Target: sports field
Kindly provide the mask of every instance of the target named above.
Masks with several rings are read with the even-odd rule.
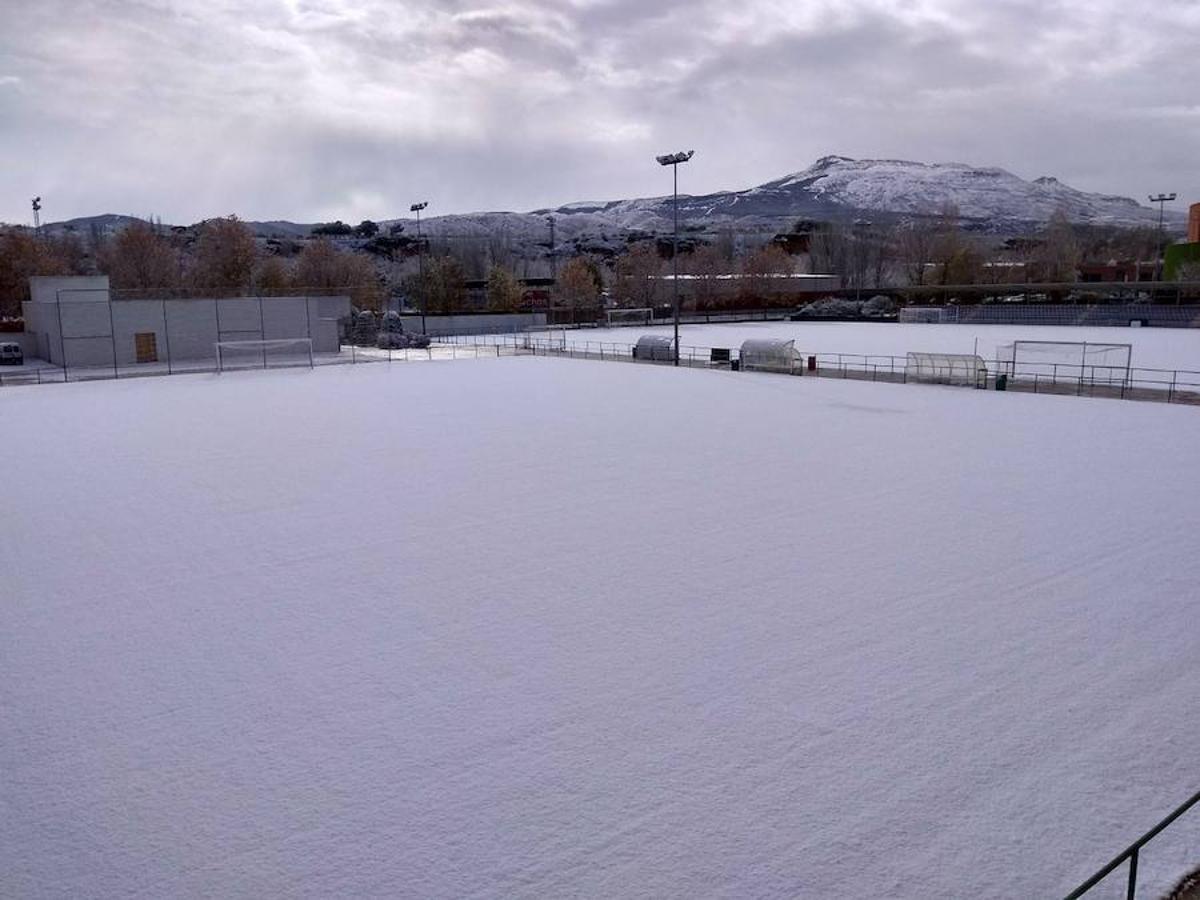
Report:
[[[523,357],[398,366],[347,366],[40,386],[0,393],[5,480],[0,528],[0,896],[293,897],[1061,897],[1194,790],[1200,733],[1196,468],[1200,415],[1189,407]],[[1200,821],[1182,820],[1150,844],[1140,863],[1148,897],[1195,865]]]
[[[795,340],[796,349],[806,353],[904,356],[909,352],[976,353],[987,360],[995,359],[997,348],[1022,340],[1132,344],[1131,365],[1135,367],[1200,371],[1200,329],[1082,327],[884,323],[858,322],[752,322],[744,323],[681,326],[680,346],[737,348],[744,340],[758,338]],[[641,334],[672,334],[670,325],[647,327],[636,326],[554,332],[556,338],[564,334],[569,342],[614,342],[633,345]]]

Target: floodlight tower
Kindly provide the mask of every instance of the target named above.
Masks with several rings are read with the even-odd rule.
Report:
[[[548,215],[546,219],[549,229],[549,251],[552,273],[552,282],[547,293],[547,325],[551,325],[551,309],[553,300],[552,294],[557,291],[557,266],[555,233],[556,223],[554,215]]]
[[[679,366],[679,338],[680,308],[678,274],[678,236],[679,228],[678,205],[678,166],[690,160],[694,154],[694,149],[675,153],[657,156],[656,161],[663,166],[671,166],[673,173],[673,193],[674,221],[672,262],[673,266],[673,301],[674,347],[673,361],[675,366]]]
[[[1164,207],[1166,202],[1170,202],[1176,199],[1177,194],[1173,192],[1168,194],[1164,193],[1149,196],[1149,202],[1159,204],[1159,222],[1158,226],[1159,236],[1159,255],[1156,280],[1161,281],[1163,273],[1165,250],[1164,217]]]
[[[426,317],[427,311],[427,286],[424,281],[423,274],[423,259],[424,245],[421,233],[420,213],[430,205],[427,200],[410,205],[410,211],[416,214],[418,245],[419,275],[419,284],[421,292],[421,303],[422,333],[427,335]]]
[[[41,200],[40,196],[32,199],[31,201],[33,214],[35,233],[40,236],[40,220]]]

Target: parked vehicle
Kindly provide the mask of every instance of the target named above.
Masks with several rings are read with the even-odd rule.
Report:
[[[14,342],[0,342],[0,365],[22,365],[24,361],[22,349],[20,345]]]

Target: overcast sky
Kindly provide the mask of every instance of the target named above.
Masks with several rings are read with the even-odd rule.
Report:
[[[1150,192],[1177,190],[1181,200],[1200,201],[1200,2],[1185,0],[521,0],[510,2],[430,0],[0,0],[0,220],[28,222],[30,196],[42,194],[47,221],[113,211],[185,222],[232,212],[249,219],[352,220],[398,216],[415,200],[430,199],[431,213],[533,208],[579,200],[655,195],[669,190],[668,176],[652,161],[655,153],[695,147],[697,156],[681,173],[681,189],[692,193],[746,187],[801,169],[826,154],[999,165],[1027,178],[1052,174],[1077,187],[1144,198]]]

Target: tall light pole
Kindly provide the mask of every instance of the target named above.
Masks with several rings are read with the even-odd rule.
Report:
[[[426,316],[427,312],[427,286],[424,281],[423,274],[423,257],[424,245],[421,233],[420,212],[428,207],[428,200],[410,205],[410,211],[416,214],[418,245],[419,271],[419,284],[421,292],[421,304],[422,334],[427,334]]]
[[[1159,248],[1156,281],[1161,281],[1163,276],[1165,249],[1164,218],[1164,203],[1176,200],[1176,193],[1172,192],[1168,194],[1149,195],[1149,202],[1159,204],[1159,222],[1158,226],[1159,236]]]
[[[555,230],[556,224],[553,215],[545,217],[549,227],[549,242],[550,258],[552,270],[552,282],[550,288],[547,292],[547,326],[551,325],[551,316],[552,296],[557,288],[557,266],[556,253]]]
[[[674,223],[672,260],[673,264],[673,300],[674,346],[673,362],[675,366],[679,366],[679,338],[680,308],[678,275],[678,238],[679,228],[678,205],[678,166],[691,159],[695,151],[691,150],[657,156],[656,160],[660,165],[673,167],[673,191]]]
[[[32,199],[31,203],[33,214],[35,233],[40,237],[40,220],[41,200],[40,196]]]

